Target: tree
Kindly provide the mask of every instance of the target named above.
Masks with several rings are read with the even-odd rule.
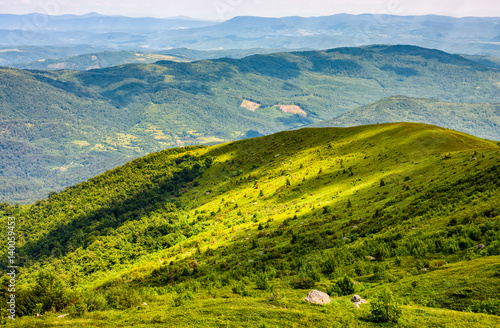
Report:
[[[386,186],[385,185],[385,183],[382,178],[380,181],[380,187]]]
[[[380,322],[397,322],[401,315],[402,311],[400,305],[396,301],[393,296],[392,292],[391,292],[386,288],[378,293],[370,303],[371,307],[371,316],[373,321]]]

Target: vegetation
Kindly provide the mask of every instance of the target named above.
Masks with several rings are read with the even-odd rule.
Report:
[[[337,116],[349,110],[384,97],[396,95],[432,97],[455,102],[500,102],[498,87],[500,72],[459,56],[412,46],[372,46],[366,47],[249,56],[242,59],[221,59],[190,62],[160,61],[154,64],[134,64],[82,72],[63,70],[51,72],[0,68],[0,96],[2,100],[0,116],[0,161],[1,201],[29,203],[120,165],[131,159],[162,149],[193,144],[213,144],[226,141],[259,136],[302,126]],[[476,126],[497,124],[497,112],[490,110],[490,118],[478,111],[466,118]],[[245,100],[261,106],[253,111],[240,106]]]
[[[16,216],[19,270],[18,314],[24,316],[14,324],[21,327],[68,325],[95,326],[159,326],[174,322],[181,326],[309,326],[378,326],[377,321],[392,321],[407,327],[453,325],[458,327],[498,325],[500,238],[500,168],[498,161],[500,148],[496,143],[454,131],[422,124],[399,123],[347,128],[303,129],[208,147],[200,146],[165,150],[136,160],[28,206],[1,205],[2,227],[6,227],[6,216]],[[311,287],[330,292],[334,300],[326,308],[309,305],[301,301]],[[354,291],[369,302],[358,309],[348,302]],[[42,319],[32,318],[42,311]]]
[[[442,101],[437,99],[415,98],[400,96],[391,96],[357,108],[352,110],[333,119],[313,124],[314,127],[344,127],[369,124],[400,122],[413,122],[433,124],[475,135],[476,136],[493,140],[500,140],[500,104],[458,103]]]
[[[28,63],[17,64],[11,66],[24,69],[49,70],[56,70],[67,69],[83,71],[93,69],[104,68],[126,64],[139,63],[153,63],[161,60],[186,61],[186,59],[172,56],[152,53],[147,53],[124,51],[109,51],[105,52],[79,55],[63,58],[40,60]]]
[[[371,308],[371,315],[372,319],[376,322],[396,322],[400,319],[402,311],[401,307],[397,303],[392,294],[388,289],[384,289],[384,290],[375,296],[370,304]]]

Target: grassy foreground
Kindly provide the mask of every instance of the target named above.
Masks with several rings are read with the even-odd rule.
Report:
[[[359,309],[352,305],[347,297],[333,299],[328,306],[311,305],[300,300],[308,293],[303,291],[282,290],[279,301],[270,301],[269,296],[263,293],[252,297],[241,297],[221,289],[217,295],[194,294],[194,300],[178,307],[174,306],[170,295],[162,297],[154,302],[123,311],[114,310],[90,313],[81,318],[69,316],[58,318],[58,314],[47,314],[40,318],[31,317],[18,319],[12,326],[17,327],[180,327],[326,327],[379,327],[383,326],[400,327],[499,327],[500,317],[490,315],[431,308],[415,305],[403,305],[403,315],[397,324],[383,324],[372,322],[370,318],[369,304],[362,305]]]

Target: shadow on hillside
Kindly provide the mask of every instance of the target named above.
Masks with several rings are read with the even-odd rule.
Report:
[[[27,255],[30,260],[52,256],[56,258],[66,255],[79,247],[86,248],[98,237],[102,235],[109,235],[109,229],[115,230],[127,222],[138,220],[155,210],[162,209],[169,213],[176,212],[179,206],[174,203],[173,195],[179,194],[180,190],[200,176],[206,168],[210,167],[210,161],[204,157],[200,158],[185,155],[171,160],[174,170],[165,171],[163,175],[154,177],[156,181],[147,180],[143,185],[139,185],[136,189],[124,198],[115,197],[108,201],[104,200],[105,205],[92,212],[84,213],[80,208],[81,215],[69,216],[71,221],[66,223],[60,223],[50,231],[37,240],[31,241],[19,248],[19,253]],[[61,204],[54,200],[52,207],[71,208],[74,198],[66,196]],[[81,184],[66,190],[66,195],[71,195],[71,189],[77,189],[75,198],[81,193],[85,191]],[[37,215],[35,203],[32,215]],[[93,179],[107,179],[101,176]],[[119,174],[124,172],[117,171],[114,173]],[[141,171],[140,165],[136,168]],[[125,185],[120,188],[130,187]]]

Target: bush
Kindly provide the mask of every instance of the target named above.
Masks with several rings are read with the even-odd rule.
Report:
[[[247,286],[244,282],[240,282],[233,286],[232,289],[233,293],[238,294],[242,296],[249,296],[250,294],[247,288]]]
[[[256,285],[257,289],[264,290],[269,290],[271,287],[270,280],[274,279],[276,276],[276,271],[271,267],[264,269],[266,270],[258,273],[257,272],[256,279]]]
[[[87,299],[87,309],[89,312],[96,311],[101,311],[107,309],[107,303],[106,299],[104,295],[100,293],[92,293]]]
[[[338,290],[342,293],[338,296],[342,296],[352,294],[355,292],[355,287],[354,283],[348,276],[344,276],[344,277],[340,279],[336,282],[336,286],[338,286]]]
[[[130,288],[118,288],[116,289],[112,289],[106,292],[106,300],[109,306],[109,307],[117,309],[125,309],[133,307],[138,305],[142,302],[138,291]]]
[[[187,301],[189,301],[194,300],[194,296],[189,292],[186,292],[184,295],[184,299]]]
[[[298,278],[293,281],[293,285],[294,289],[308,289],[313,288],[315,287],[315,283],[313,279],[310,277],[304,277],[302,278]]]
[[[481,301],[477,301],[471,306],[470,310],[473,312],[484,313],[492,315],[500,315],[500,300],[494,299],[489,299]]]
[[[327,289],[327,294],[332,297],[333,296],[341,296],[342,294],[342,292],[339,287],[335,284],[334,284]]]
[[[84,298],[83,297],[77,299],[74,305],[74,309],[76,316],[83,317],[87,311],[88,309],[87,303],[86,302]]]
[[[173,301],[175,307],[179,307],[180,306],[185,302],[185,299],[182,294],[176,294],[178,295],[174,296]]]
[[[384,290],[377,294],[374,298],[370,303],[371,307],[371,317],[373,321],[378,322],[397,322],[400,317],[402,312],[401,308],[394,298],[392,293],[386,287]]]

